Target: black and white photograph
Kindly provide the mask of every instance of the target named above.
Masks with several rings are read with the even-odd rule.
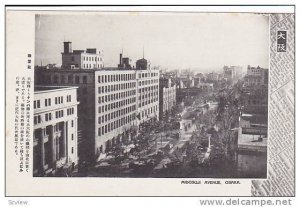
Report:
[[[160,12],[88,12],[84,14],[65,13],[59,15],[37,14],[35,18],[34,100],[33,177],[113,177],[136,178],[248,178],[267,179],[269,54],[269,16],[257,13],[208,13]],[[282,32],[283,44],[286,33]]]

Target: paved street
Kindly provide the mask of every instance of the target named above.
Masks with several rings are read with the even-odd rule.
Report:
[[[176,119],[180,124],[180,128],[176,129],[172,129],[166,126],[171,123],[174,123],[175,119],[171,122],[167,121],[160,123],[164,127],[158,128],[149,132],[151,125],[146,129],[141,129],[139,133],[139,137],[146,137],[148,144],[146,148],[141,150],[139,153],[128,153],[122,155],[122,159],[117,161],[117,157],[105,155],[99,160],[97,164],[88,168],[84,175],[79,174],[76,176],[88,176],[129,177],[176,177],[181,176],[183,177],[188,176],[192,177],[203,176],[205,177],[208,172],[212,175],[211,168],[201,166],[195,167],[186,162],[187,156],[187,147],[195,135],[195,134],[199,133],[199,127],[196,126],[195,121],[195,112],[191,106],[189,107],[184,107],[182,111],[179,113],[179,117],[185,117]],[[134,143],[127,146],[127,152],[131,152],[135,147]],[[210,153],[204,153],[207,151],[203,151],[201,157],[209,156]],[[203,110],[203,115],[209,110]],[[201,102],[202,99],[197,100]]]

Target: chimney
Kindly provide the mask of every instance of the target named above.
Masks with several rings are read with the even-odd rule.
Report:
[[[122,53],[120,53],[120,60],[119,63],[121,67],[122,64]]]
[[[72,53],[72,42],[64,42],[64,52],[65,54]]]

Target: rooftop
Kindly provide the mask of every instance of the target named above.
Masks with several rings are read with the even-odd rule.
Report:
[[[137,71],[141,71],[141,70],[133,68],[129,69],[124,68],[112,67],[107,67],[99,69],[72,69],[58,68],[54,68],[52,69],[40,68],[41,67],[37,68],[37,70],[50,71],[58,71],[71,72],[69,71],[76,72],[86,72],[103,71],[123,71],[128,70]],[[151,69],[148,70],[157,70],[153,68]]]
[[[241,134],[238,139],[238,148],[239,150],[254,151],[261,151],[265,152],[267,149],[267,136],[265,135],[247,134]],[[261,141],[259,141],[259,138],[261,138]]]
[[[268,118],[267,114],[249,114],[243,113],[241,117],[242,119],[246,121],[250,121],[250,123],[257,124],[267,124],[268,120]]]

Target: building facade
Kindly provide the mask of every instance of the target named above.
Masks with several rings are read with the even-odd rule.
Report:
[[[218,81],[219,76],[218,73],[212,72],[210,74],[209,72],[206,76],[206,81],[209,82],[213,82]]]
[[[201,89],[202,92],[208,92],[206,93],[210,92],[214,92],[212,91],[214,90],[213,83],[199,83],[197,86],[197,88]]]
[[[161,78],[159,80],[159,115],[160,119],[176,105],[176,85],[171,79]]]
[[[135,70],[120,70],[116,69],[106,70],[99,70],[95,71],[96,82],[95,85],[95,105],[96,109],[95,124],[95,146],[94,153],[97,155],[105,152],[111,149],[114,145],[128,141],[132,138],[132,130],[137,124],[136,118],[137,114],[137,83]]]
[[[132,126],[136,126],[137,106],[137,83],[135,70],[121,70],[117,68],[111,69],[92,69],[88,70],[78,69],[77,70],[63,69],[48,70],[44,69],[36,69],[36,84],[70,86],[78,86],[78,101],[80,102],[78,109],[78,114],[79,118],[78,123],[79,156],[81,160],[92,160],[100,154],[105,152],[110,149],[115,144],[120,142],[125,136],[128,137],[128,131]]]
[[[245,77],[244,76],[245,86],[267,86],[268,84],[268,69],[265,69],[258,66],[259,67],[251,67],[249,64],[247,68],[247,73]]]
[[[76,96],[76,87],[56,87],[36,86],[34,93],[34,119],[33,164],[33,172],[34,176],[54,175],[60,168],[74,166],[78,163],[77,145],[78,147],[77,138],[77,106],[78,104]]]
[[[240,66],[224,66],[223,69],[223,78],[227,79],[225,80],[236,82],[238,77],[242,70],[242,67]]]
[[[153,120],[158,120],[159,118],[159,70],[157,69],[151,69],[149,64],[148,63],[145,59],[142,59],[137,61],[136,67],[137,87],[137,107],[138,111],[137,112],[138,124]],[[146,65],[140,65],[138,64],[143,64],[142,63]]]
[[[93,156],[90,146],[94,145],[92,137],[94,137],[94,130],[89,130],[95,128],[95,124],[94,120],[95,114],[95,69],[78,69],[74,70],[66,69],[47,69],[39,68],[35,70],[35,85],[61,86],[73,86],[78,87],[77,92],[77,100],[79,101],[78,110],[78,146],[79,146],[78,150],[79,160],[91,160]]]
[[[85,50],[72,50],[72,42],[64,42],[64,51],[62,54],[62,68],[67,69],[97,69],[102,68],[104,67],[104,63],[102,51],[99,51],[95,48],[88,48]]]

